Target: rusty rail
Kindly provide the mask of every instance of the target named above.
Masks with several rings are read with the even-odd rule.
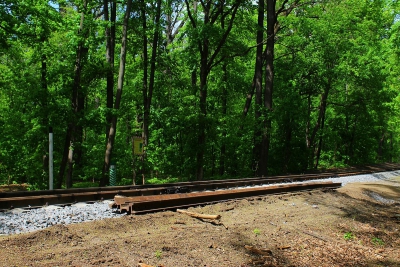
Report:
[[[249,178],[218,180],[199,181],[174,183],[159,185],[140,185],[88,188],[66,189],[49,190],[0,193],[0,210],[21,207],[36,207],[45,205],[64,204],[79,202],[88,202],[99,201],[105,199],[112,199],[115,195],[136,196],[144,196],[165,194],[178,193],[186,193],[195,191],[214,190],[225,188],[231,188],[278,183],[287,183],[296,181],[301,182],[309,180],[338,177],[378,172],[384,171],[399,170],[400,164],[374,164],[376,165],[365,166],[361,169],[357,168],[351,168],[321,173],[322,172],[304,174]]]
[[[157,188],[164,187],[164,188],[171,187],[179,187],[223,183],[237,183],[253,181],[263,181],[267,183],[272,183],[286,181],[303,181],[315,179],[321,179],[331,177],[338,177],[372,173],[377,172],[400,170],[400,164],[394,163],[386,163],[384,164],[376,164],[359,167],[352,167],[334,170],[327,170],[322,172],[318,171],[304,174],[293,174],[263,177],[243,178],[239,178],[219,180],[196,181],[184,182],[170,183],[159,185],[150,184],[142,185],[115,186],[111,187],[98,187],[84,188],[62,189],[47,190],[29,191],[7,192],[0,192],[0,198],[23,197],[52,195],[75,194],[97,192],[117,191],[134,190],[142,190],[146,189],[150,191]]]
[[[322,183],[306,183],[298,184],[276,185],[254,188],[235,189],[214,191],[209,192],[186,193],[163,195],[141,196],[134,197],[116,196],[115,195],[112,207],[117,208],[120,212],[124,212],[136,214],[152,212],[164,210],[181,208],[212,203],[229,200],[272,194],[278,194],[301,191],[319,189],[335,189],[340,187],[341,183],[324,182]]]

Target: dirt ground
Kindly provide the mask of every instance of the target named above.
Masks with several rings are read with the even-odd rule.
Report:
[[[221,215],[220,221],[211,221],[196,219],[177,212],[169,211],[143,215],[131,215],[120,218],[66,226],[60,225],[31,233],[0,237],[0,266],[134,266],[195,267],[301,266],[400,266],[400,178],[396,181],[365,184],[350,184],[336,191],[323,192],[319,191],[306,192],[295,194],[266,196],[232,201],[200,207],[190,208],[192,212]]]

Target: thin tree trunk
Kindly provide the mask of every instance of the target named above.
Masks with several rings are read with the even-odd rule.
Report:
[[[145,122],[145,120],[148,120],[149,115],[147,111],[148,101],[148,89],[149,91],[148,84],[148,49],[147,26],[146,5],[146,1],[142,0],[140,4],[141,17],[142,21],[143,39],[142,47],[143,51],[143,72],[142,83],[143,105],[143,123],[142,125],[143,129],[142,136],[144,139],[144,146],[147,146],[145,135],[146,128],[149,126]],[[141,167],[142,180],[142,184],[145,184],[145,175],[144,177],[145,169],[145,163],[144,165],[145,156],[143,153],[140,157]]]
[[[258,23],[256,40],[257,44],[256,54],[255,71],[254,80],[253,80],[255,91],[255,119],[254,146],[254,151],[253,151],[255,163],[255,176],[261,176],[262,174],[259,167],[259,161],[261,158],[262,142],[262,133],[260,125],[261,112],[262,108],[262,74],[263,52],[264,24],[265,0],[259,0],[258,7]],[[251,99],[248,95],[246,102],[250,105]]]
[[[393,133],[390,133],[390,147],[389,162],[392,163],[393,163],[393,147],[394,149],[393,144]]]
[[[306,135],[306,140],[309,160],[308,158],[308,167],[314,168],[318,165],[319,157],[316,161],[316,157],[318,154],[318,147],[316,147],[316,138],[317,134],[323,127],[325,119],[325,115],[327,106],[327,100],[330,89],[330,81],[321,95],[321,99],[319,107],[319,111],[317,121],[310,135],[310,131],[311,111],[311,96],[308,97],[309,107],[308,115],[309,113],[309,118],[307,122]],[[322,145],[322,140],[320,141],[321,145]]]
[[[104,20],[111,23],[111,25],[107,25],[105,29],[106,49],[107,73],[107,78],[106,93],[107,97],[106,104],[108,110],[106,117],[107,124],[106,129],[106,141],[107,143],[109,132],[109,128],[111,124],[112,115],[111,114],[111,109],[113,108],[114,96],[114,75],[115,41],[115,31],[116,9],[116,1],[104,0]],[[108,4],[110,1],[111,13],[111,19],[109,13],[109,9]]]
[[[349,148],[348,157],[346,161],[346,165],[347,164],[351,163],[354,157],[354,146],[356,134],[357,127],[358,121],[358,117],[356,117],[355,120],[354,124],[351,131],[350,138]]]
[[[285,129],[284,152],[284,158],[282,170],[282,173],[287,173],[290,160],[291,156],[291,149],[292,131],[293,133],[292,124],[292,118],[290,118],[286,121],[285,125]]]
[[[199,116],[198,143],[196,163],[196,180],[203,180],[204,176],[204,159],[206,139],[206,122],[207,110],[206,106],[207,94],[207,80],[209,72],[208,64],[209,50],[209,39],[205,38],[199,42],[200,58],[200,77],[199,100],[200,111]],[[210,10],[211,2],[208,2],[203,11],[204,19],[203,17],[204,25],[208,25],[210,23],[210,19],[209,14]]]
[[[85,14],[87,6],[87,1],[84,1],[84,5],[83,10],[81,14],[81,18],[79,32],[82,38],[79,43],[77,51],[75,66],[75,73],[73,86],[72,93],[72,103],[74,114],[72,121],[72,131],[69,149],[68,156],[68,169],[66,181],[67,181],[66,187],[68,188],[72,187],[73,173],[73,151],[77,137],[77,129],[78,131],[77,123],[78,117],[83,115],[82,114],[84,99],[81,90],[81,75],[83,67],[83,59],[87,52],[87,48],[84,47],[84,39],[86,36],[84,25]]]
[[[84,1],[83,9],[81,13],[81,17],[79,30],[78,34],[81,39],[79,42],[76,55],[74,74],[74,80],[72,90],[72,99],[71,99],[73,114],[70,124],[68,125],[65,143],[64,148],[63,157],[60,168],[59,177],[58,188],[61,188],[62,179],[63,179],[66,166],[68,162],[68,169],[66,181],[67,188],[72,187],[73,167],[73,160],[68,160],[69,155],[73,155],[74,136],[76,129],[76,125],[78,117],[82,115],[80,110],[83,110],[82,103],[82,92],[80,92],[81,79],[81,75],[83,67],[83,59],[88,51],[84,46],[84,40],[87,36],[87,32],[84,28],[84,22],[87,3],[88,2]]]
[[[119,73],[118,78],[117,91],[115,100],[114,109],[118,110],[120,107],[124,79],[126,58],[127,44],[127,37],[128,25],[130,14],[131,7],[132,3],[132,0],[128,0],[127,3],[126,12],[124,17],[122,33],[122,37],[120,58]],[[107,180],[110,164],[115,138],[117,122],[117,115],[112,116],[111,124],[109,132],[109,136],[106,149],[103,169],[102,178],[99,186],[105,186]]]
[[[382,134],[380,139],[379,140],[378,145],[377,158],[378,162],[382,160],[383,158],[383,149],[386,133],[383,129],[382,131]]]
[[[320,115],[319,115],[321,122],[318,146],[315,155],[315,161],[314,168],[317,169],[318,167],[322,149],[323,141],[323,134],[325,123],[326,116],[327,102],[328,97],[331,87],[331,81],[332,80],[328,79],[328,83],[321,98],[321,100]]]
[[[45,53],[43,51],[41,58],[41,88],[43,93],[42,107],[43,113],[42,126],[44,130],[43,133],[48,133],[49,122],[48,117],[48,94],[47,73],[47,57]],[[47,142],[43,142],[44,146],[43,147],[43,172],[46,173],[48,172],[48,155],[47,151],[48,147]],[[43,35],[41,39],[42,43],[46,42],[46,37],[44,36]]]
[[[143,113],[144,111],[143,120],[143,128],[144,146],[147,146],[147,139],[146,137],[148,129],[148,125],[147,121],[149,116],[147,108],[148,106],[148,70],[148,50],[147,45],[148,47],[147,30],[147,21],[146,12],[145,7],[146,9],[146,4],[144,0],[142,0],[140,8],[141,10],[142,27],[143,33],[143,41],[142,45],[143,53],[143,72],[142,83],[143,105]]]
[[[215,60],[222,48],[222,47],[226,42],[228,36],[232,30],[233,24],[240,2],[235,2],[228,10],[224,12],[224,3],[218,2],[216,3],[209,1],[202,3],[203,11],[202,17],[204,25],[214,25],[217,20],[220,16],[224,19],[226,19],[227,15],[231,14],[228,26],[224,32],[217,45],[214,49],[209,48],[210,42],[208,37],[204,35],[203,39],[198,41],[198,50],[200,54],[200,75],[199,102],[200,110],[199,115],[198,142],[196,164],[196,180],[202,180],[204,176],[204,157],[206,146],[206,129],[207,125],[206,121],[207,115],[207,79],[210,72],[215,63]],[[197,22],[193,16],[190,8],[188,0],[185,0],[187,8],[188,16],[194,29],[198,27]],[[196,12],[196,5],[194,8]],[[211,54],[210,51],[214,51]]]
[[[314,169],[316,169],[318,168],[321,154],[323,142],[323,133],[325,122],[325,113],[324,111],[324,115],[322,119],[321,126],[320,134],[319,139],[317,150],[315,154],[315,160]],[[326,106],[325,109],[326,111]]]
[[[63,154],[62,159],[60,165],[60,169],[58,174],[58,178],[56,187],[57,189],[61,189],[63,180],[64,178],[65,170],[67,166],[69,151],[70,142],[72,133],[72,126],[70,123],[67,128],[65,140],[64,145]]]
[[[207,62],[209,50],[208,44],[208,40],[203,40],[203,46],[202,44],[203,49],[201,55],[200,78],[200,88],[199,97],[200,101],[199,128],[198,142],[197,159],[197,166],[196,175],[197,180],[203,180],[204,176],[204,159],[206,139],[206,124],[207,110],[206,106],[207,94],[207,79],[208,75]]]
[[[147,146],[149,141],[149,134],[150,114],[150,110],[153,92],[154,91],[155,75],[155,70],[156,66],[159,36],[159,28],[161,12],[161,0],[157,0],[157,7],[155,21],[155,29],[153,37],[152,50],[152,54],[150,64],[150,77],[148,91],[144,96],[145,103],[144,108],[143,129],[144,145]],[[146,52],[146,61],[147,59],[147,38],[144,38],[145,40],[143,49],[144,48]],[[145,25],[145,17],[144,16],[144,27]],[[147,69],[147,63],[145,65]],[[146,75],[147,71],[146,69]],[[146,79],[147,81],[147,76]]]
[[[227,64],[228,63],[224,62],[222,68],[223,73],[222,82],[223,83],[222,88],[222,114],[225,119],[227,115],[227,103],[228,93],[227,89],[228,83]],[[221,176],[224,175],[225,171],[226,145],[226,139],[227,133],[225,120],[224,119],[222,134],[222,142],[220,152],[219,169],[219,173]]]
[[[264,100],[264,112],[266,112],[264,122],[261,150],[261,155],[259,167],[259,171],[262,176],[268,176],[268,165],[270,145],[271,133],[271,118],[267,115],[272,112],[272,106],[273,98],[272,100],[274,77],[274,56],[275,34],[275,27],[277,20],[275,9],[275,0],[267,0],[267,34],[266,57],[265,87]]]
[[[70,147],[68,154],[68,170],[67,175],[66,186],[67,188],[71,188],[72,186],[73,167],[73,156],[74,152],[73,147],[73,141],[71,141],[70,144],[69,149]]]
[[[243,118],[246,117],[251,106],[252,99],[255,91],[255,77],[254,75],[250,90],[248,92],[246,96],[245,104],[242,112],[242,116]],[[243,128],[243,125],[240,127]]]

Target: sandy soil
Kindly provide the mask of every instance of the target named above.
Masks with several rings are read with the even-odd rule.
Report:
[[[209,267],[291,266],[400,266],[400,180],[392,182],[385,182],[365,184],[350,184],[336,191],[325,192],[317,191],[286,195],[278,195],[239,200],[188,209],[197,213],[222,215],[220,221],[211,221],[196,219],[180,213],[169,211],[151,214],[126,216],[122,218],[65,226],[60,225],[32,233],[0,237],[0,266],[120,266]]]

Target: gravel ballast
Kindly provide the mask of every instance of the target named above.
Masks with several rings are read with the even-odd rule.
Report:
[[[71,224],[117,217],[123,216],[124,215],[112,211],[108,205],[109,201],[92,203],[94,204],[79,203],[69,206],[62,207],[58,206],[50,206],[34,209],[15,209],[5,212],[0,212],[0,235],[18,234],[19,233],[30,232],[46,228],[53,225],[60,224]]]
[[[62,207],[58,206],[51,206],[35,209],[15,209],[5,212],[0,212],[0,235],[4,235],[17,234],[26,232],[30,232],[46,228],[53,225],[60,224],[71,224],[97,220],[101,220],[107,218],[114,218],[124,216],[124,214],[120,214],[109,208],[109,201],[104,201],[91,204],[79,203],[69,206]],[[391,171],[372,174],[334,178],[315,180],[319,182],[324,181],[331,181],[337,183],[342,183],[343,187],[346,183],[363,182],[384,181],[400,175],[400,171]]]

